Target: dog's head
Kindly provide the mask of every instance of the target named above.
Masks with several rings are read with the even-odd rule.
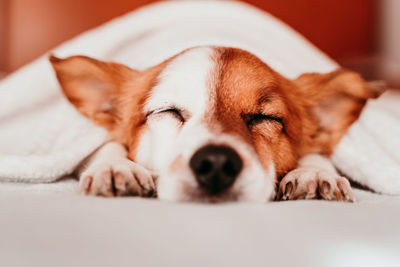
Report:
[[[358,74],[342,69],[326,74],[309,73],[303,75],[294,80],[289,80],[273,70],[255,56],[243,50],[221,47],[196,47],[185,51],[156,66],[143,71],[138,71],[116,63],[108,63],[77,55],[66,59],[50,58],[65,95],[80,112],[107,129],[115,140],[126,146],[130,159],[158,173],[158,196],[163,199],[214,201],[237,200],[266,201],[274,197],[275,185],[279,178],[296,166],[298,158],[307,153],[330,153],[353,121],[357,119],[367,99],[378,96],[380,92],[377,88],[368,86]]]

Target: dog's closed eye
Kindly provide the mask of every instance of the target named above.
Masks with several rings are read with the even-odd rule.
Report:
[[[148,117],[152,115],[168,115],[172,116],[178,120],[183,124],[186,121],[182,113],[183,113],[182,110],[179,109],[174,107],[170,107],[166,108],[162,108],[149,112],[146,117]]]
[[[170,109],[163,110],[157,113],[161,114],[160,113],[168,114],[173,116],[179,120],[183,123],[185,122],[185,119],[182,114],[181,110],[180,110],[176,108],[168,108]]]
[[[284,131],[284,120],[280,117],[276,115],[268,115],[261,113],[256,113],[254,114],[250,114],[242,115],[242,117],[248,128],[251,133],[265,135],[269,136],[270,134],[277,133],[283,131]]]
[[[255,114],[246,114],[242,116],[244,120],[248,127],[254,126],[264,122],[275,122],[280,123],[283,127],[283,119],[278,116],[274,115],[266,115],[261,113],[257,113]]]

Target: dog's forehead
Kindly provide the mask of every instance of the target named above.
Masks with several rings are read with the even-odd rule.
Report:
[[[150,111],[166,107],[175,107],[187,110],[194,114],[203,113],[206,108],[207,102],[209,99],[211,85],[210,84],[210,76],[215,66],[213,56],[215,53],[215,49],[208,47],[198,47],[183,52],[170,60],[158,76],[157,83],[152,90],[145,106],[146,111]]]
[[[216,92],[218,100],[218,104],[224,106],[233,104],[236,108],[243,109],[247,109],[258,105],[261,98],[273,97],[279,86],[278,86],[275,74],[267,65],[254,55],[246,51],[232,48],[218,48],[218,62],[219,68],[218,83],[216,87]]]
[[[192,114],[200,116],[213,113],[212,111],[230,110],[240,112],[257,108],[259,99],[274,97],[273,89],[277,88],[274,73],[267,65],[251,53],[240,49],[220,47],[196,47],[185,51],[169,60],[158,76],[156,85],[151,90],[145,106],[145,112],[149,112],[163,108],[176,108],[188,111]]]

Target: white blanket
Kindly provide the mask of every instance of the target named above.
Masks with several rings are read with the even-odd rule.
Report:
[[[158,63],[186,48],[198,45],[218,45],[239,47],[254,53],[276,70],[289,78],[294,78],[304,72],[326,72],[336,69],[338,65],[313,46],[301,36],[284,24],[267,14],[242,3],[221,1],[170,1],[149,6],[126,15],[81,35],[55,49],[53,52],[59,57],[81,54],[106,60],[117,61],[138,69],[142,69]],[[41,182],[51,182],[71,173],[81,161],[104,142],[106,134],[104,130],[93,125],[76,111],[63,97],[49,63],[46,55],[11,75],[0,84],[0,181]],[[400,190],[400,152],[399,136],[400,130],[398,120],[400,112],[394,101],[387,97],[380,100],[378,105],[370,105],[364,113],[361,120],[355,124],[340,144],[333,157],[334,161],[342,171],[353,179],[382,193],[399,194]],[[391,109],[398,115],[386,111]]]

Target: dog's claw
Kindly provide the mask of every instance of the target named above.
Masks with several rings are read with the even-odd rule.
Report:
[[[321,191],[320,189],[321,194],[329,194],[330,188],[331,187],[329,183],[327,181],[323,181],[321,187]]]
[[[294,187],[292,182],[290,180],[286,185],[284,190],[284,194],[282,199],[285,200],[291,199],[290,198],[290,197],[293,191],[293,187]]]

